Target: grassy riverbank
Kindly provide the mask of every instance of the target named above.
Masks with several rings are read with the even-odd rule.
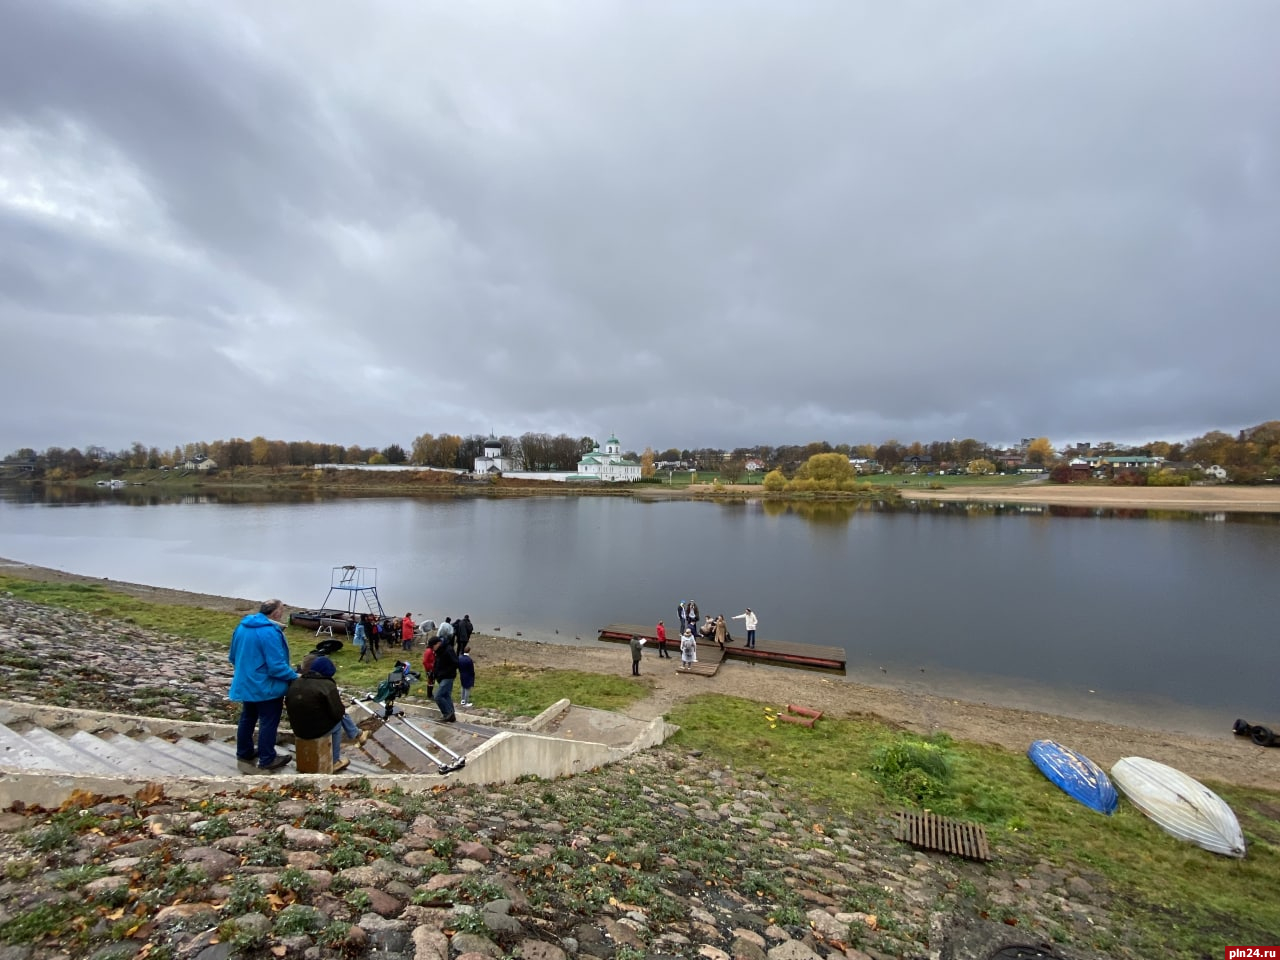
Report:
[[[1040,479],[1015,475],[979,477],[880,474],[859,479],[859,491],[766,493],[759,482],[721,483],[715,473],[680,474],[667,480],[629,484],[568,483],[510,478],[471,478],[434,470],[319,470],[303,467],[244,467],[208,474],[153,470],[127,470],[117,475],[104,473],[57,483],[10,477],[3,482],[24,486],[41,485],[49,499],[94,486],[99,480],[120,479],[128,485],[120,494],[126,498],[146,494],[161,497],[213,494],[228,501],[278,496],[283,498],[613,496],[659,499],[698,499],[731,503],[757,500],[776,505],[814,503],[856,505],[914,500],[1037,505],[1091,509],[1103,508],[1169,512],[1170,516],[1210,513],[1280,513],[1280,485],[1207,485],[1183,487],[1131,487],[1102,484],[1052,484]]]
[[[349,497],[562,496],[634,496],[640,498],[662,498],[738,500],[766,497],[773,500],[899,500],[899,490],[888,484],[861,484],[858,491],[765,493],[758,477],[735,484],[722,483],[716,472],[685,473],[634,483],[567,482],[510,477],[480,477],[435,470],[371,469],[318,469],[302,467],[240,467],[207,474],[144,469],[94,474],[77,480],[43,483],[47,490],[95,488],[102,481],[118,480],[125,484],[124,496],[142,492],[158,496],[193,495],[203,493],[231,496],[239,494],[327,498]]]
[[[811,731],[776,721],[779,704],[712,692],[695,684],[665,712],[683,731],[661,750],[684,754],[697,750],[714,762],[766,778],[794,800],[828,811],[830,821],[866,824],[905,806],[919,806],[986,825],[996,860],[974,870],[1009,887],[1036,882],[1037,866],[1047,862],[1087,881],[1110,922],[1094,939],[1067,921],[1022,913],[1016,903],[963,895],[963,910],[1026,930],[1028,936],[1111,956],[1197,958],[1218,953],[1226,943],[1271,943],[1280,927],[1280,901],[1264,892],[1280,888],[1280,792],[1210,782],[1237,813],[1250,847],[1245,861],[1230,861],[1168,837],[1126,802],[1112,819],[1092,813],[1051,787],[1019,752],[953,738],[944,731],[921,737],[861,711],[856,702],[823,718]],[[496,638],[477,638],[478,668],[485,706],[514,715],[532,714],[563,696],[604,709],[635,710],[655,693],[655,678],[544,668],[531,643],[528,662],[521,662],[521,644],[504,641],[500,658],[485,655],[500,644]],[[25,600],[134,624],[223,651],[240,613],[182,604],[153,603],[97,583],[40,582],[4,575],[0,590]],[[389,663],[358,664],[346,648],[337,654],[340,681],[349,688],[375,687]],[[295,657],[315,640],[306,631],[289,631]],[[12,650],[2,655],[7,677],[0,690],[19,681]],[[37,689],[53,689],[36,669]],[[803,688],[788,683],[789,696],[802,696]],[[570,789],[553,783],[547,790]]]

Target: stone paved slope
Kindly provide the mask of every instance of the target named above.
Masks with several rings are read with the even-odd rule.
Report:
[[[914,851],[892,840],[886,822],[810,808],[761,770],[731,770],[677,749],[662,748],[572,780],[484,788],[455,787],[428,794],[371,791],[365,783],[320,793],[300,780],[270,778],[251,794],[174,803],[158,789],[133,798],[90,798],[62,813],[20,809],[0,814],[0,960],[50,960],[69,957],[217,960],[236,954],[324,960],[368,953],[387,960],[521,956],[527,960],[636,960],[643,956],[803,960],[811,958],[972,957],[1000,944],[1049,942],[1063,957],[1131,957],[1101,877],[1070,874],[1047,863],[980,864]],[[226,667],[198,647],[131,627],[38,608],[7,598],[0,601],[8,636],[0,637],[7,699],[54,697],[66,705],[93,707],[128,702],[131,712],[229,714]]]
[[[377,949],[379,957],[430,960],[466,955],[559,958],[738,957],[759,960],[957,956],[942,945],[985,923],[1007,941],[1032,943],[1058,936],[1063,956],[1126,955],[1108,917],[1097,878],[1068,875],[1043,862],[1012,870],[915,852],[891,841],[886,824],[834,816],[796,804],[759,772],[734,771],[662,750],[568,782],[519,784],[496,790],[458,787],[427,795],[377,794],[360,786],[315,794],[302,782],[271,780],[252,795],[175,804],[159,794],[126,800],[90,801],[83,810],[54,815],[33,811],[0,814],[5,879],[0,884],[0,937],[10,941],[3,960],[51,960],[56,956],[133,957],[147,943],[147,955],[218,960],[236,949],[318,959]]]

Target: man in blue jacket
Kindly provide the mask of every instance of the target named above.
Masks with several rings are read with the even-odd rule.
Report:
[[[245,616],[233,634],[229,656],[234,671],[228,698],[242,703],[237,736],[237,756],[241,772],[274,771],[287,765],[293,758],[288,754],[277,754],[275,747],[277,731],[282,714],[285,694],[290,683],[299,676],[290,664],[290,655],[281,622],[284,614],[284,605],[279,599],[263,602],[258,613]],[[255,727],[258,731],[256,754],[254,740]]]

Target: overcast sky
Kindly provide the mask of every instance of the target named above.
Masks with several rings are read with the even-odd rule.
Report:
[[[945,3],[773,0],[423,2],[0,0],[0,331],[4,339],[0,447],[172,445],[237,436],[383,446],[429,433],[618,435],[625,447],[935,440],[1173,441],[1280,417],[1280,4],[1274,0]]]

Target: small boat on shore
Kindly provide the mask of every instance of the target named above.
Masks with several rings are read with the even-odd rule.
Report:
[[[1109,816],[1116,810],[1118,803],[1118,794],[1106,772],[1090,759],[1051,740],[1036,740],[1028,750],[1028,756],[1046,778],[1068,795],[1091,809]]]
[[[289,615],[289,625],[315,631],[326,630],[333,633],[350,634],[361,615],[368,613],[380,620],[387,619],[377,591],[377,570],[373,568],[345,565],[332,568],[330,589],[321,608],[297,611]],[[343,606],[332,603],[336,599],[344,602]]]
[[[289,615],[289,625],[305,629],[316,630],[327,628],[335,634],[349,634],[359,615],[335,608],[297,611]]]
[[[1111,775],[1117,786],[1134,805],[1164,830],[1177,838],[1191,842],[1209,851],[1230,857],[1243,858],[1247,848],[1235,813],[1217,794],[1190,776],[1164,764],[1143,757],[1124,757],[1113,765]]]

